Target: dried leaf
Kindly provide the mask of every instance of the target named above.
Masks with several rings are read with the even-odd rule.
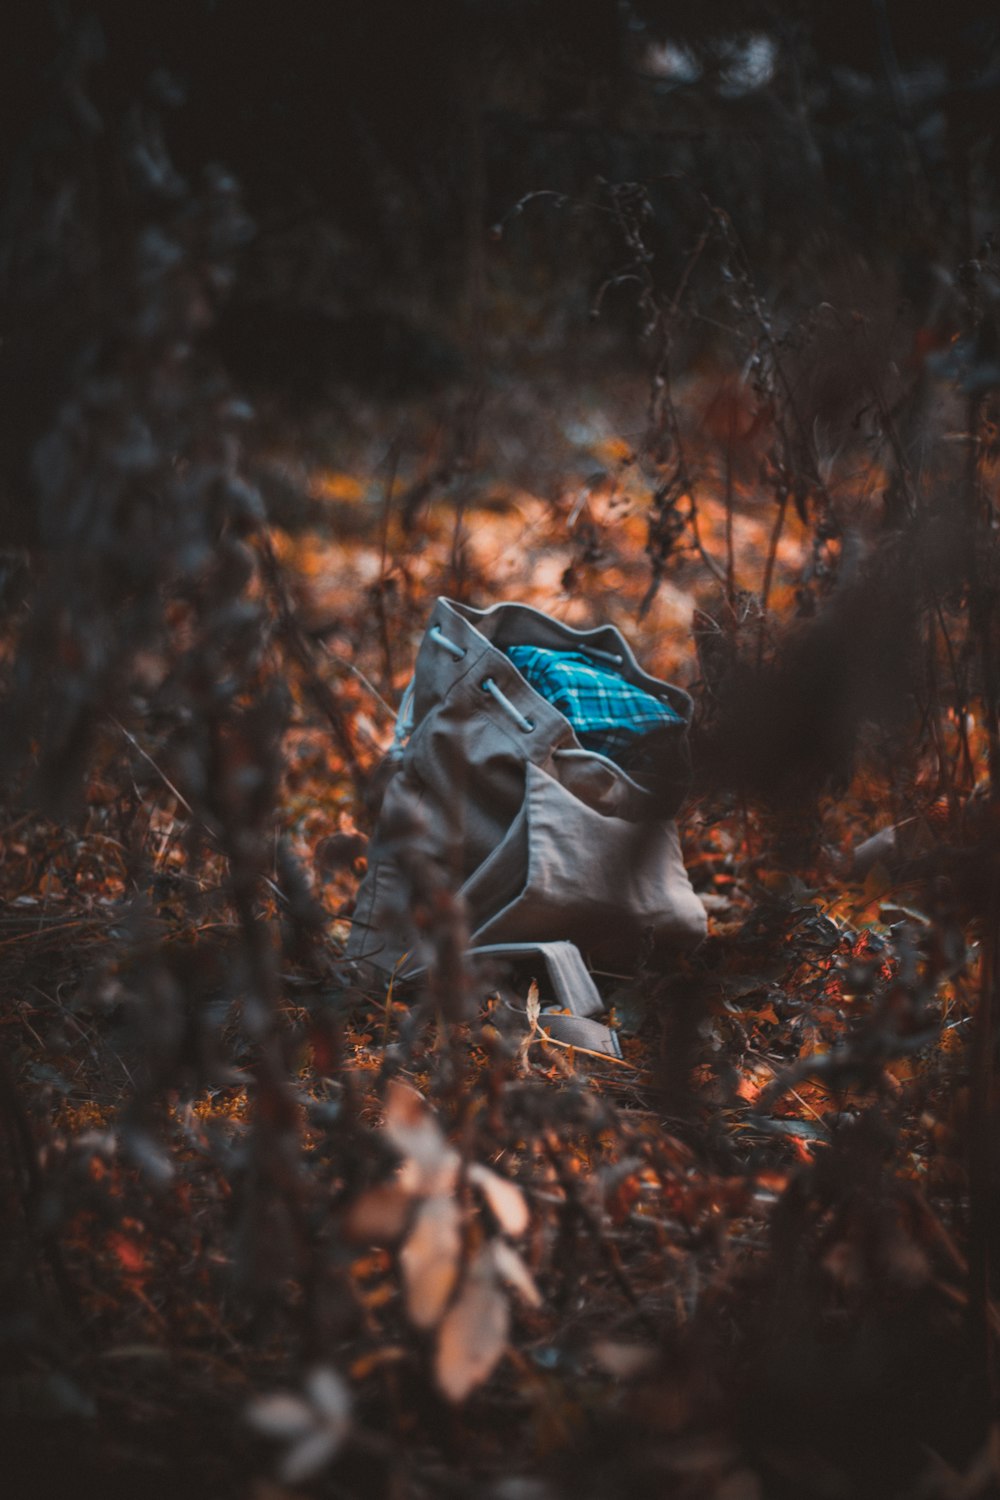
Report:
[[[608,1374],[624,1380],[633,1378],[645,1372],[655,1363],[656,1352],[647,1346],[609,1340],[601,1340],[594,1343],[591,1350],[593,1358],[600,1368]]]
[[[348,1208],[343,1225],[343,1234],[352,1242],[369,1245],[392,1245],[400,1238],[405,1229],[412,1205],[412,1196],[398,1180],[370,1188]]]
[[[351,1403],[350,1391],[344,1379],[334,1370],[327,1366],[317,1366],[308,1373],[305,1380],[306,1393],[316,1408],[328,1422],[342,1429],[345,1436],[349,1423]]]
[[[140,1171],[153,1188],[162,1188],[172,1181],[175,1174],[175,1168],[167,1154],[146,1131],[129,1127],[122,1130],[122,1145],[124,1153]]]
[[[520,1045],[518,1056],[519,1070],[526,1074],[529,1070],[529,1053],[532,1042],[539,1034],[540,999],[537,983],[533,978],[530,983],[526,1003],[527,1030]]]
[[[460,1210],[453,1198],[435,1194],[421,1204],[409,1236],[400,1254],[406,1297],[407,1312],[412,1322],[419,1328],[431,1328],[440,1320],[456,1283],[461,1249]]]
[[[396,1144],[398,1135],[405,1140],[409,1133],[418,1129],[429,1119],[433,1120],[429,1105],[417,1090],[397,1080],[391,1080],[388,1086],[385,1113],[385,1129]]]
[[[394,1080],[389,1087],[386,1104],[385,1131],[396,1148],[405,1158],[399,1181],[405,1190],[415,1195],[448,1194],[456,1182],[460,1163],[458,1153],[449,1145],[429,1106],[417,1091]]]
[[[540,1307],[543,1301],[534,1280],[522,1257],[515,1248],[500,1240],[495,1240],[491,1247],[494,1263],[501,1279],[521,1296],[523,1300],[533,1307]]]
[[[508,1298],[499,1284],[491,1247],[484,1247],[472,1262],[460,1295],[443,1320],[439,1331],[435,1367],[438,1383],[445,1397],[459,1403],[488,1378],[503,1353],[507,1339],[510,1315]]]
[[[353,1361],[349,1368],[350,1378],[356,1383],[365,1381],[373,1372],[386,1365],[407,1359],[407,1350],[399,1344],[381,1347],[366,1354]]]
[[[124,1271],[131,1276],[138,1276],[147,1270],[147,1260],[141,1246],[132,1238],[116,1231],[111,1231],[107,1237],[107,1244]]]
[[[258,1398],[249,1404],[246,1414],[247,1421],[264,1435],[291,1443],[277,1467],[278,1478],[284,1483],[296,1484],[319,1471],[338,1451],[350,1431],[351,1419],[351,1400],[349,1387],[337,1371],[325,1366],[319,1366],[309,1371],[304,1382],[307,1400],[284,1392]]]
[[[468,1169],[468,1179],[481,1189],[501,1228],[507,1233],[515,1237],[523,1234],[528,1227],[530,1220],[529,1210],[521,1189],[481,1164],[473,1163]]]
[[[533,1033],[538,1024],[540,1013],[539,987],[533,978],[530,983],[526,1003],[526,1011],[529,1027]]]
[[[399,1185],[410,1197],[447,1196],[453,1192],[458,1179],[461,1162],[458,1152],[448,1146],[436,1159],[409,1157],[402,1163],[398,1178]]]
[[[259,1397],[249,1404],[246,1413],[246,1421],[259,1432],[273,1438],[296,1438],[312,1430],[315,1424],[315,1414],[310,1405],[299,1397],[288,1393],[276,1393]]]
[[[748,1068],[741,1076],[736,1086],[736,1095],[751,1104],[755,1103],[762,1091],[771,1080],[772,1075]]]
[[[317,1473],[334,1455],[341,1443],[333,1431],[321,1427],[305,1435],[288,1450],[278,1467],[278,1477],[283,1483],[296,1484]]]

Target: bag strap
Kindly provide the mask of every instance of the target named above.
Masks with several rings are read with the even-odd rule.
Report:
[[[513,959],[537,956],[544,962],[556,1000],[563,1009],[578,1017],[593,1018],[602,1014],[606,1007],[577,947],[566,940],[550,942],[504,943],[476,945],[467,951],[470,958],[493,956]]]
[[[566,1014],[543,1012],[539,1022],[554,1040],[621,1060],[622,1054],[617,1034],[595,1018],[605,1011],[606,1007],[577,947],[566,941],[551,942],[505,943],[477,945],[467,950],[467,957],[520,959],[538,957],[545,965],[555,1000]],[[400,977],[407,982],[419,979],[427,972],[425,966],[406,970]]]
[[[541,1012],[538,1025],[555,1041],[613,1058],[622,1061],[622,1052],[617,1033],[604,1024],[592,1019],[576,1016]]]
[[[542,1013],[539,1023],[552,1039],[621,1060],[622,1054],[617,1034],[595,1018],[603,1013],[606,1007],[577,947],[566,941],[529,943],[500,943],[474,946],[468,950],[468,957],[527,958],[537,956],[544,962],[555,998],[566,1014]]]
[[[540,1013],[538,1024],[549,1040],[567,1047],[572,1047],[622,1061],[622,1053],[617,1034],[605,1025],[592,1019],[544,1010]],[[522,1022],[527,1022],[524,1008],[508,1003],[505,1008],[518,1016]]]

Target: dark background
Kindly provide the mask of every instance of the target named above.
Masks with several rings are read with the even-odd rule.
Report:
[[[728,213],[761,290],[791,315],[859,266],[907,305],[915,328],[942,317],[942,269],[978,252],[984,208],[997,180],[998,27],[992,6],[855,3],[807,5],[601,3],[347,0],[334,4],[175,0],[170,5],[70,4],[8,10],[0,66],[0,160],[7,189],[3,234],[2,446],[8,541],[32,534],[28,454],[73,379],[81,347],[112,337],[129,234],[148,209],[134,169],[136,118],[158,121],[176,180],[167,199],[197,192],[207,167],[231,172],[252,224],[206,319],[205,343],[241,388],[274,394],[299,410],[339,385],[391,399],[463,379],[484,340],[493,359],[543,346],[553,361],[637,359],[642,320],[629,289],[612,290],[603,303],[602,340],[582,337],[594,292],[621,252],[613,227],[581,206],[600,197],[602,183],[643,182],[655,211],[647,232],[656,287],[674,289],[709,201]],[[773,77],[756,88],[733,72],[733,46],[762,34],[774,52]],[[711,264],[693,282],[706,320],[689,331],[688,361],[705,349],[720,290]],[[654,76],[649,49],[667,42],[687,50],[698,76]],[[523,194],[542,190],[567,197],[535,200],[515,219],[506,218]],[[501,292],[506,306],[501,327],[492,311]]]

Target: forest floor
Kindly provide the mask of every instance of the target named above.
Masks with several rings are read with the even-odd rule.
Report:
[[[328,724],[295,682],[276,819],[325,913],[326,978],[290,953],[279,960],[288,1096],[262,1088],[229,967],[239,939],[221,855],[191,853],[186,810],[160,760],[156,726],[109,726],[78,817],[61,825],[22,812],[0,826],[0,1016],[10,1139],[28,1147],[8,1167],[23,1307],[5,1306],[0,1396],[11,1497],[55,1495],[90,1482],[104,1495],[281,1496],[688,1497],[987,1495],[1000,1480],[977,1352],[968,1191],[969,1037],[977,977],[975,933],[880,861],[855,878],[852,849],[901,814],[892,787],[868,773],[819,803],[794,867],[780,822],[719,793],[696,795],[681,818],[686,864],[711,919],[708,943],[670,970],[606,979],[625,1059],[618,1064],[507,1040],[485,1014],[447,1032],[431,1019],[416,1030],[404,999],[352,988],[337,967],[370,828]],[[809,528],[740,481],[729,505],[706,462],[696,514],[652,597],[647,518],[656,476],[630,446],[625,389],[617,411],[513,411],[471,464],[431,428],[324,452],[321,432],[259,456],[275,551],[321,676],[335,688],[366,769],[383,753],[433,598],[523,599],[577,626],[612,620],[649,670],[705,694],[693,631],[727,633],[721,576],[735,582],[749,632],[773,548],[769,609],[788,618],[813,546]],[[169,955],[155,982],[191,995],[191,1027],[157,1039],[165,1054],[186,1056],[192,1087],[137,1106],[156,1053],[137,1043],[131,975],[152,945]],[[278,928],[284,895],[277,864],[258,916]],[[531,471],[532,422],[548,432],[546,469]],[[123,804],[117,767],[126,760],[132,784]],[[139,845],[145,886],[133,885]]]

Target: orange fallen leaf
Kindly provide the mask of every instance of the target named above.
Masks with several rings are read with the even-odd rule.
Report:
[[[110,1231],[105,1242],[123,1269],[130,1275],[139,1275],[147,1270],[147,1258],[140,1245],[133,1239],[117,1231]]]
[[[451,1197],[436,1195],[421,1203],[411,1232],[400,1254],[405,1289],[407,1312],[412,1322],[419,1328],[432,1328],[441,1318],[457,1280],[461,1243],[459,1207]]]

